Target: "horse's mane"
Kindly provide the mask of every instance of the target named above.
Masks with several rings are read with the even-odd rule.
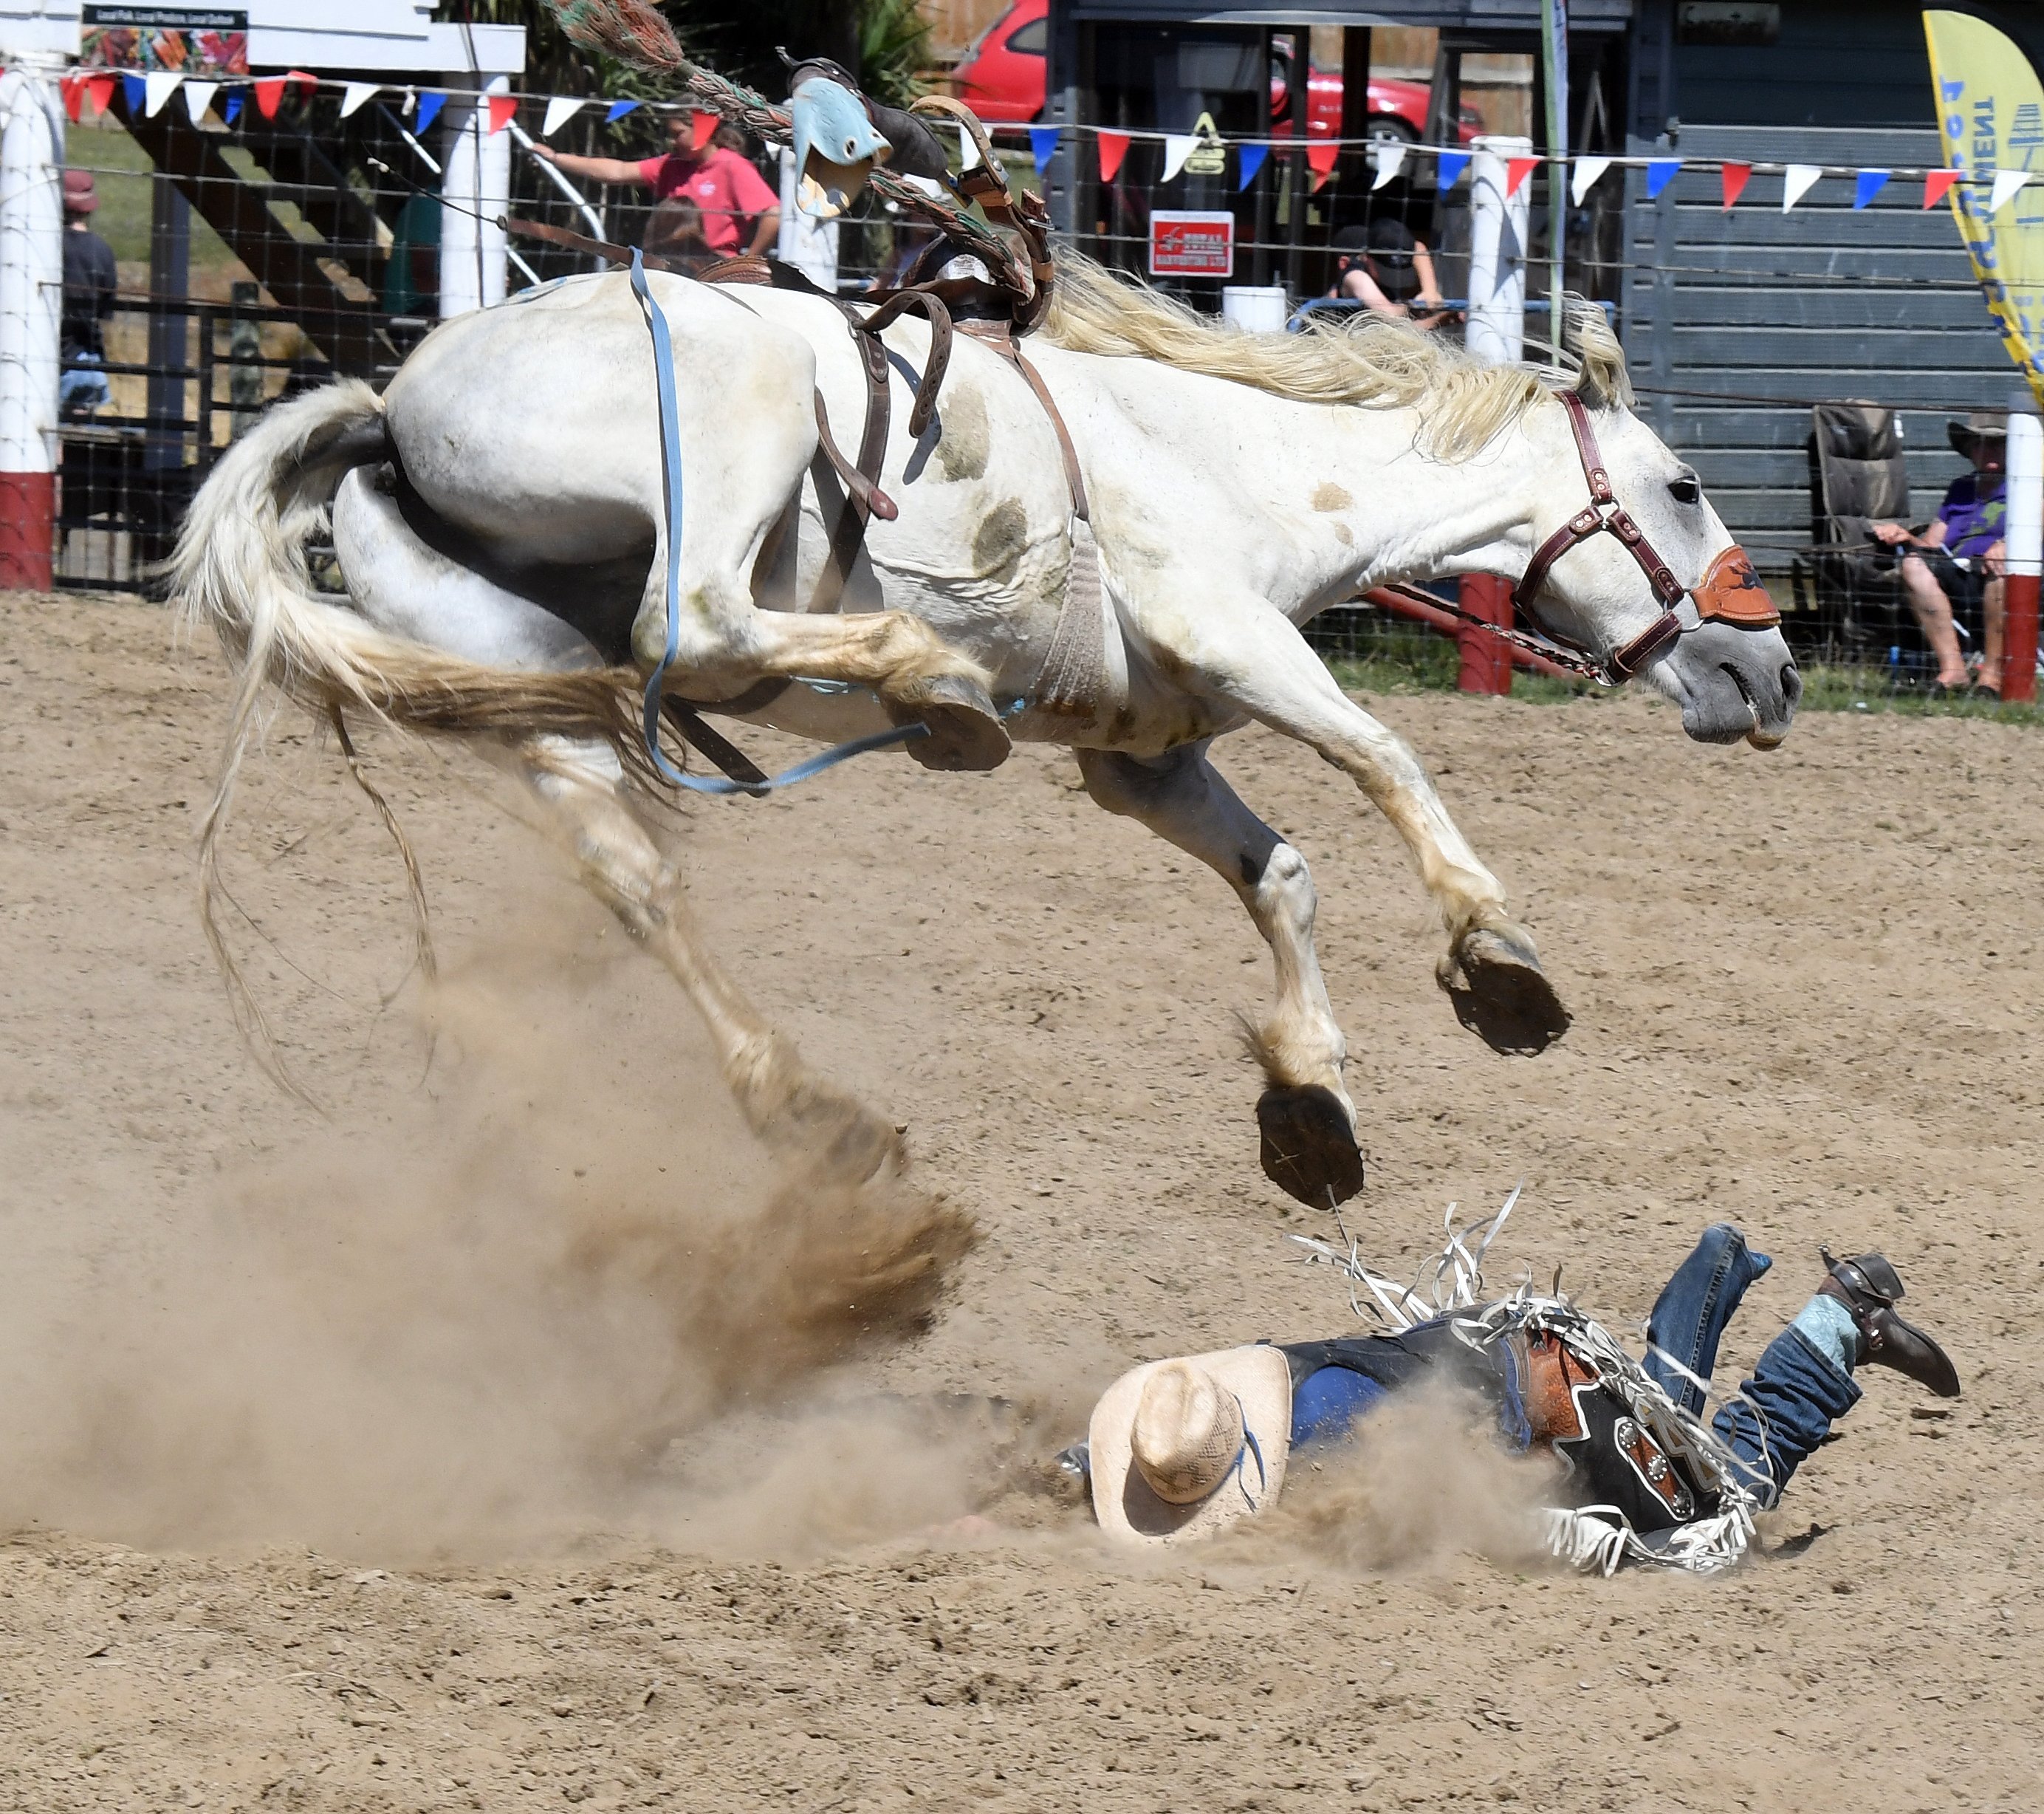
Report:
[[[1316,319],[1302,332],[1244,333],[1070,250],[1059,251],[1051,307],[1039,331],[1050,344],[1077,352],[1144,358],[1305,402],[1417,409],[1428,449],[1450,460],[1472,455],[1557,386],[1574,384],[1593,403],[1631,402],[1623,355],[1600,309],[1574,297],[1569,298],[1566,337],[1578,368],[1570,374],[1527,365],[1485,366],[1443,336],[1364,312],[1347,322]]]

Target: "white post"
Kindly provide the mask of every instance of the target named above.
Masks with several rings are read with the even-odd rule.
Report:
[[[1474,140],[1470,212],[1471,229],[1469,309],[1466,344],[1472,355],[1487,363],[1516,363],[1523,355],[1526,277],[1525,260],[1530,213],[1528,186],[1523,183],[1516,196],[1507,198],[1508,158],[1531,155],[1531,140],[1522,137],[1486,136]]]
[[[2044,575],[2044,421],[2040,421],[2034,397],[2025,388],[2012,395],[2008,414],[2005,474],[2007,512],[2004,544],[2004,699],[2028,701],[2035,697],[2040,575]]]
[[[21,56],[0,80],[0,587],[48,588],[51,584],[58,422],[63,231],[61,195],[65,121],[56,84],[63,61],[44,56]]]
[[[444,318],[503,301],[506,290],[508,236],[496,220],[509,209],[511,141],[507,132],[489,133],[487,104],[458,95],[451,97],[444,108],[443,205],[441,220],[440,312]],[[500,74],[487,79],[484,86],[492,91],[507,89],[509,78]],[[472,86],[478,78],[464,74],[449,78],[451,87]]]
[[[837,286],[840,229],[838,221],[816,218],[802,213],[797,205],[797,186],[792,149],[782,148],[778,155],[780,175],[780,221],[775,256],[783,262],[800,268],[821,287],[835,294]]]

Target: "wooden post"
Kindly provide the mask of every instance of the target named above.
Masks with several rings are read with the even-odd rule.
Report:
[[[1460,691],[1496,695],[1510,694],[1513,667],[1510,644],[1473,625],[1463,623],[1456,632],[1459,658],[1458,687]],[[1489,623],[1508,628],[1513,621],[1510,582],[1494,575],[1466,575],[1461,580],[1459,602],[1463,610]]]

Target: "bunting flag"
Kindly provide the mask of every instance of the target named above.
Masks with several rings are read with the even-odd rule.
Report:
[[[1097,133],[1097,147],[1101,181],[1112,183],[1116,179],[1131,143],[1130,136],[1128,133],[1103,129]]]
[[[422,135],[429,129],[444,106],[447,97],[444,92],[428,90],[419,94],[417,97],[417,115],[415,125],[417,133]]]
[[[2033,173],[2023,169],[2004,169],[1998,171],[1995,177],[1988,206],[1989,217],[1999,214],[2025,184],[2032,179]]]
[[[1061,129],[1055,126],[1030,128],[1028,133],[1034,164],[1039,175],[1046,173],[1057,151]]]
[[[350,80],[345,85],[340,109],[340,117],[346,118],[355,112],[378,91],[379,84]]]
[[[1650,159],[1646,167],[1645,182],[1646,193],[1649,199],[1657,199],[1673,180],[1681,167],[1681,160],[1676,159]]]
[[[567,97],[555,96],[550,98],[543,121],[540,137],[549,140],[559,128],[582,109],[586,103],[583,100]]]
[[[1163,141],[1163,161],[1159,183],[1170,183],[1181,172],[1186,161],[1200,141],[1196,135],[1166,134]]]
[[[959,129],[960,151],[959,171],[961,175],[972,169],[981,162],[976,140],[971,132],[961,122]]]
[[[230,90],[223,111],[223,122],[230,127],[235,124],[243,110],[244,97],[242,90],[238,86]]]
[[[85,94],[85,83],[77,71],[66,74],[60,82],[60,87],[63,106],[67,117],[74,125],[79,121],[82,106]]]
[[[143,76],[138,74],[123,72],[120,78],[125,109],[131,117],[144,112],[148,98],[148,87]]]
[[[221,84],[218,81],[186,79],[183,88],[189,117],[195,126],[202,124]]]
[[[91,101],[95,113],[104,114],[110,106],[117,78],[111,72],[94,75],[86,78],[83,84],[85,93]]]
[[[1962,173],[1954,168],[1927,171],[1926,175],[1922,208],[1926,210],[1935,206],[1944,198]]]
[[[1238,190],[1247,189],[1259,172],[1267,159],[1269,147],[1260,144],[1244,144],[1239,148],[1239,169]]]
[[[605,124],[613,123],[630,113],[640,106],[640,100],[627,98],[613,102],[608,110],[605,117]]]
[[[488,106],[488,134],[493,136],[504,129],[517,113],[519,106],[518,98],[507,94],[490,94],[486,97]]]
[[[1308,140],[1306,149],[1307,162],[1314,175],[1313,188],[1316,190],[1327,181],[1333,173],[1339,156],[1341,148],[1339,140],[1331,139]]]
[[[1785,214],[1791,210],[1822,177],[1824,171],[1821,166],[1791,163],[1785,166],[1782,211]]]
[[[1753,165],[1750,163],[1727,161],[1720,169],[1722,209],[1728,213],[1735,205],[1746,188],[1753,172]]]
[[[1508,159],[1507,163],[1508,180],[1507,194],[1508,199],[1516,196],[1534,169],[1537,167],[1541,160],[1537,156],[1517,156]]]
[[[691,127],[691,148],[694,152],[700,153],[713,137],[720,123],[720,117],[714,113],[696,110],[692,115]]]
[[[253,84],[258,111],[265,120],[274,119],[277,113],[287,79],[279,76],[258,78]]]
[[[1472,161],[1473,153],[1444,151],[1437,155],[1437,188],[1443,192],[1451,189]]]
[[[1610,157],[1577,156],[1573,161],[1573,172],[1570,190],[1571,200],[1575,206],[1581,206],[1590,189],[1601,179],[1613,161]]]
[[[1891,174],[1888,170],[1863,168],[1856,172],[1855,199],[1853,205],[1855,210],[1863,209],[1869,205],[1888,181]]]
[[[1373,191],[1382,189],[1397,177],[1405,160],[1407,148],[1403,142],[1379,143],[1370,147],[1370,156],[1376,173],[1371,186]]]

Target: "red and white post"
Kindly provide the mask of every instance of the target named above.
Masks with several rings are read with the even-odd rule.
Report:
[[[56,84],[63,65],[54,57],[17,57],[0,79],[0,588],[48,589],[52,582],[58,438],[58,409],[63,275],[62,179],[64,115]]]
[[[2026,390],[2011,401],[2006,458],[2007,516],[2004,542],[2004,633],[2002,698],[2008,701],[2032,702],[2036,698],[2040,574],[2044,574],[2044,421],[2040,421],[2034,398]]]

